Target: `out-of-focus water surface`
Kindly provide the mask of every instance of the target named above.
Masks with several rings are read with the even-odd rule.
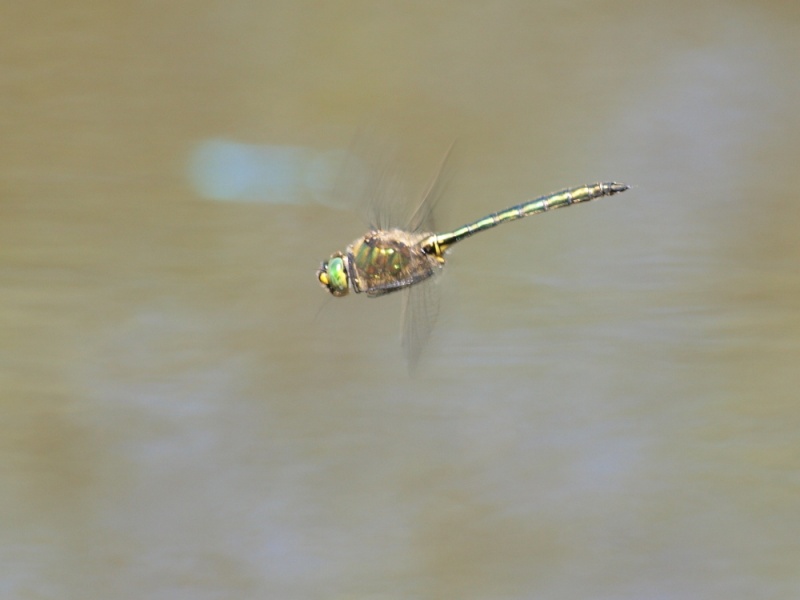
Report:
[[[0,142],[0,589],[4,598],[791,598],[800,593],[800,153],[800,10],[782,2],[634,3],[260,3],[21,3],[3,10]],[[317,263],[364,232],[363,195],[346,188],[358,178],[331,158],[370,147],[367,170],[404,171],[410,196],[420,191],[452,139],[457,139],[457,161],[437,216],[444,229],[561,187],[614,179],[634,186],[622,195],[502,227],[457,246],[442,278],[440,319],[414,376],[407,375],[399,342],[400,298],[330,300],[313,277]]]

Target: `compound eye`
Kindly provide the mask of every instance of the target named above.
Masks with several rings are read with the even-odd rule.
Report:
[[[323,263],[318,273],[318,278],[321,284],[333,295],[339,297],[347,295],[349,288],[348,278],[344,260],[342,256],[334,255],[327,261]]]

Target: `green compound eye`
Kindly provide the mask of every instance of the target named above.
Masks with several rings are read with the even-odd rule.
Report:
[[[344,260],[341,256],[334,255],[326,262],[322,266],[318,273],[318,278],[321,284],[334,296],[339,297],[347,295],[349,290],[349,285],[347,273]]]

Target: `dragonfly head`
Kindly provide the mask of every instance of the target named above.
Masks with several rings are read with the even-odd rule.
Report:
[[[322,263],[320,268],[317,272],[317,276],[321,285],[330,292],[333,296],[340,297],[347,295],[349,290],[349,283],[346,265],[346,258],[339,252],[338,252]]]

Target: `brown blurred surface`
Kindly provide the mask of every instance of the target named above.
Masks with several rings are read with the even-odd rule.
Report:
[[[505,3],[211,3],[77,3],[56,7],[35,1],[6,8],[0,23],[0,358],[1,596],[8,598],[651,598],[790,598],[800,594],[800,404],[800,262],[798,180],[799,12],[781,3]],[[397,144],[419,149],[408,161],[411,180],[425,181],[449,139],[458,138],[460,164],[441,206],[440,226],[447,228],[558,188],[599,180],[622,180],[634,186],[622,196],[510,225],[464,243],[454,251],[441,285],[442,313],[418,373],[408,377],[397,337],[400,309],[397,298],[327,300],[313,277],[317,263],[364,231],[363,217],[287,196],[259,202],[219,202],[202,197],[189,179],[193,152],[208,139],[323,151],[349,147],[364,123],[376,121]]]

